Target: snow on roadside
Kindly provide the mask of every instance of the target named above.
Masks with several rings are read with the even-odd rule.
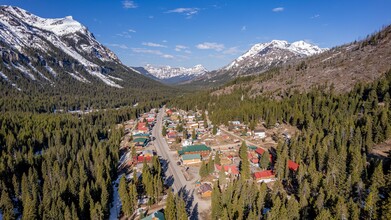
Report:
[[[110,220],[114,220],[118,219],[118,216],[120,212],[122,205],[122,204],[119,197],[118,188],[119,182],[123,174],[119,175],[121,176],[118,176],[117,180],[112,183],[113,187],[113,201],[111,204],[110,212],[110,216],[109,218]]]

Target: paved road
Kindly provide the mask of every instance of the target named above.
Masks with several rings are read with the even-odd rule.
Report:
[[[180,167],[176,165],[176,161],[174,157],[174,154],[171,152],[167,143],[163,137],[161,132],[162,130],[162,124],[163,112],[161,109],[157,117],[157,121],[153,129],[152,134],[155,138],[154,143],[157,151],[158,152],[156,153],[168,162],[168,166],[167,170],[166,177],[170,177],[171,175],[174,180],[172,187],[173,188],[175,192],[179,192],[182,187],[186,185],[186,181],[181,171]]]
[[[187,182],[181,170],[181,167],[176,164],[177,160],[174,156],[176,153],[170,150],[168,145],[166,141],[163,137],[161,132],[162,130],[162,122],[164,111],[165,110],[161,109],[160,110],[157,117],[157,121],[152,131],[152,134],[155,138],[154,142],[156,148],[157,154],[168,162],[168,167],[166,173],[166,178],[173,177],[173,183],[172,188],[176,193],[181,192],[182,194],[184,189],[188,195],[186,197],[192,200],[190,205],[189,210],[191,214],[190,219],[199,219],[199,214],[204,211],[208,210],[210,207],[210,201],[200,200],[197,196],[195,192],[195,187],[194,180]],[[194,212],[196,213],[194,217]]]

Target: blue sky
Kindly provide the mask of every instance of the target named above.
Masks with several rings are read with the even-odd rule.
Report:
[[[216,69],[226,65],[249,49],[253,44],[270,41],[274,39],[286,40],[290,42],[301,40],[309,41],[321,47],[332,47],[363,38],[384,26],[391,23],[391,0],[330,0],[326,1],[304,0],[297,1],[289,0],[225,0],[132,0],[45,0],[17,0],[7,1],[0,0],[0,4],[17,6],[25,9],[41,17],[48,18],[64,17],[70,15],[89,29],[99,41],[116,53],[124,64],[132,66],[142,66],[146,64],[180,66],[189,67],[200,63],[210,70]]]

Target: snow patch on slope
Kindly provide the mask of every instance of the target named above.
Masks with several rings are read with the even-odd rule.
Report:
[[[106,84],[113,87],[119,88],[123,88],[123,87],[117,84],[111,80],[109,79],[110,78],[97,71],[87,71],[92,75],[98,77],[100,79]]]
[[[181,67],[175,67],[167,66],[155,67],[149,64],[144,67],[149,73],[157,78],[162,79],[167,79],[176,77],[181,76],[191,76],[193,77],[202,75],[206,73],[208,71],[201,65],[197,65],[193,67],[189,68]]]
[[[25,75],[29,77],[31,79],[35,81],[36,80],[35,76],[26,69],[25,67],[18,64],[12,64],[13,67],[17,69]]]
[[[78,73],[76,71],[76,75],[75,73],[67,72],[67,73],[77,80],[82,82],[85,83],[90,83],[90,81],[89,81]]]
[[[271,42],[263,43],[256,44],[249,49],[248,51],[239,57],[223,69],[228,70],[233,68],[240,67],[242,62],[249,59],[257,59],[257,57],[262,57],[262,56],[266,58],[267,65],[271,65],[273,62],[281,60],[286,60],[289,58],[287,55],[283,56],[271,57],[266,57],[269,53],[274,50],[278,50],[290,52],[299,56],[310,56],[316,54],[321,53],[329,49],[324,48],[319,48],[318,46],[308,43],[304,41],[298,41],[291,43],[286,42],[288,41],[280,40],[272,40]],[[255,64],[258,65],[259,61]]]
[[[7,76],[1,72],[0,71],[0,76],[7,81],[9,80]]]

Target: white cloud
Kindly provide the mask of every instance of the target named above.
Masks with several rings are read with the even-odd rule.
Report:
[[[127,9],[131,9],[139,7],[133,2],[135,1],[126,0],[122,2],[123,8]]]
[[[167,13],[174,13],[183,14],[189,17],[186,18],[190,18],[194,15],[198,14],[198,13],[200,9],[198,8],[178,8],[171,10],[165,12]]]
[[[221,44],[213,42],[206,42],[202,43],[195,46],[199,49],[206,50],[210,50],[221,51],[225,48],[224,44]]]
[[[166,48],[167,46],[161,44],[149,42],[143,42],[142,45],[152,47],[159,47]]]
[[[153,19],[154,17],[155,16],[151,15],[147,17],[150,19]]]
[[[189,54],[193,53],[189,50],[185,50],[184,52],[188,54]]]
[[[275,12],[280,12],[284,11],[284,8],[282,7],[276,7],[278,8],[273,8],[272,11]]]
[[[117,47],[123,49],[129,49],[126,45],[122,44],[110,43],[105,45],[108,45],[106,46],[113,47]]]
[[[176,45],[175,47],[175,51],[179,52],[183,50],[188,49],[188,47],[183,45]]]
[[[173,59],[174,57],[174,56],[167,54],[162,55],[163,58],[169,59]]]
[[[231,47],[223,51],[223,54],[232,55],[234,55],[240,53],[242,52],[237,48],[239,47]]]
[[[142,48],[132,48],[132,51],[136,53],[148,54],[157,55],[163,58],[169,59],[173,59],[174,57],[174,56],[167,54],[162,53],[160,50],[153,50]]]
[[[125,38],[130,39],[132,38],[131,33],[135,33],[137,32],[133,29],[129,29],[127,30],[122,32],[122,33],[117,34],[115,35],[121,37]]]
[[[315,15],[310,18],[312,19],[316,19],[320,17],[320,15],[319,14],[315,14]]]
[[[152,54],[157,55],[163,55],[163,53],[161,51],[157,50],[153,50],[142,48],[132,48],[132,51],[136,53]]]
[[[246,31],[247,30],[246,26],[242,26],[241,31]]]

